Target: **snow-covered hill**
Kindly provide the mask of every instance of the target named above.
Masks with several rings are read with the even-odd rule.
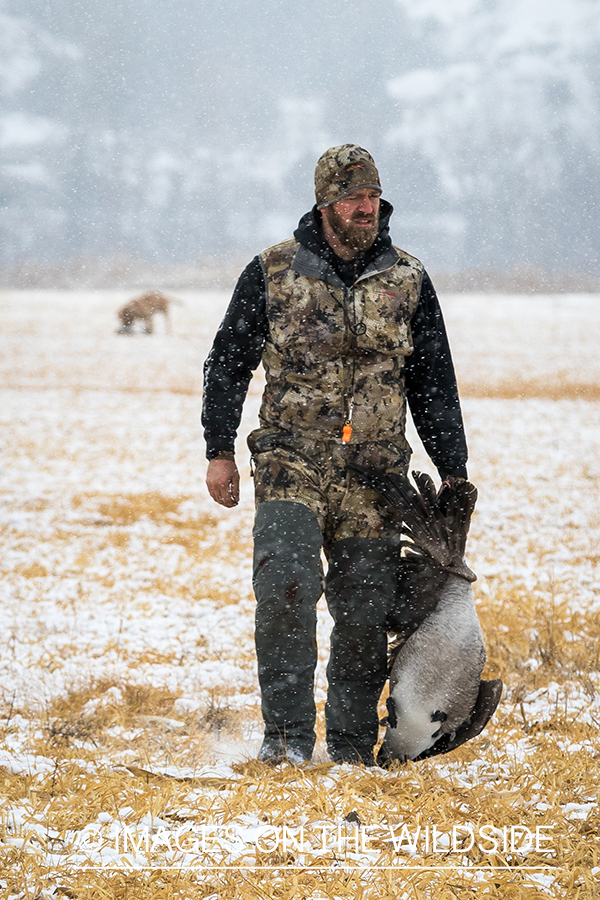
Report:
[[[473,263],[504,268],[516,259],[534,259],[555,270],[597,265],[597,228],[593,212],[598,202],[598,168],[600,164],[600,123],[598,54],[600,38],[600,5],[589,0],[498,0],[491,3],[463,0],[398,0],[398,4],[424,36],[434,34],[434,48],[426,61],[390,81],[388,89],[397,102],[398,124],[392,132],[394,142],[411,152],[434,172],[437,189],[452,215],[457,251]]]
[[[257,5],[246,0],[117,2],[85,7],[77,0],[6,0],[0,7],[0,228],[0,263],[26,258],[57,259],[81,253],[106,255],[118,249],[143,258],[179,261],[240,251],[251,253],[286,235],[312,201],[312,170],[318,154],[333,142],[360,141],[375,154],[396,212],[394,238],[435,268],[455,269],[476,266],[512,269],[523,263],[546,270],[599,272],[597,203],[600,168],[599,88],[600,8],[594,0],[384,0],[375,6],[367,0],[311,0],[292,10],[274,0]]]

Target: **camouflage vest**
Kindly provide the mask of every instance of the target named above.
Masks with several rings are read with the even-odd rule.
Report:
[[[344,423],[351,417],[352,430],[350,443],[390,440],[403,445],[406,414],[403,371],[405,357],[412,353],[411,319],[417,306],[423,270],[421,262],[396,248],[387,249],[366,269],[351,288],[346,288],[329,263],[292,239],[265,250],[261,256],[267,287],[267,313],[269,333],[262,359],[266,375],[266,385],[260,412],[260,425],[280,428],[323,440],[341,441]]]

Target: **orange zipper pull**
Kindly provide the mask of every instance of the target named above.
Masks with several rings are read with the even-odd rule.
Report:
[[[352,433],[352,426],[348,421],[343,427],[342,438],[342,442],[348,443],[350,441]]]

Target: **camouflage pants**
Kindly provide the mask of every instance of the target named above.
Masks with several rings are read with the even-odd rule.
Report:
[[[373,748],[378,736],[377,703],[387,675],[387,633],[396,607],[399,548],[398,526],[375,492],[363,486],[346,467],[347,461],[405,473],[409,452],[390,443],[347,445],[313,442],[269,429],[259,429],[248,438],[255,465],[256,516],[253,584],[257,600],[255,636],[265,729],[264,753],[288,749],[304,758],[310,758],[315,740],[314,671],[316,664],[316,605],[325,585],[326,600],[334,622],[328,671],[328,697],[326,709],[327,740],[330,757],[336,761],[373,763]],[[324,581],[320,553],[323,546],[330,566]]]
[[[315,441],[289,433],[268,428],[260,428],[251,433],[248,439],[254,466],[255,497],[257,505],[267,501],[292,501],[304,504],[316,514],[323,540],[326,556],[335,541],[353,537],[376,538],[395,538],[398,534],[398,523],[374,490],[362,484],[356,474],[346,468],[349,462],[362,466],[371,466],[385,471],[406,474],[410,458],[410,449],[405,441],[400,445],[385,441],[361,444]]]

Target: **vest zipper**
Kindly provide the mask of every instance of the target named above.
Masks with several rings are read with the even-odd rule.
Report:
[[[344,397],[347,414],[342,431],[342,443],[349,443],[351,439],[353,429],[352,420],[354,406],[355,392],[356,356],[357,335],[366,333],[366,327],[363,321],[357,322],[356,317],[356,299],[353,285],[351,289],[344,285],[344,317],[348,330],[351,335],[350,343],[351,347],[351,357],[352,363],[350,392]],[[351,324],[348,303],[351,292],[352,300],[353,320]]]

